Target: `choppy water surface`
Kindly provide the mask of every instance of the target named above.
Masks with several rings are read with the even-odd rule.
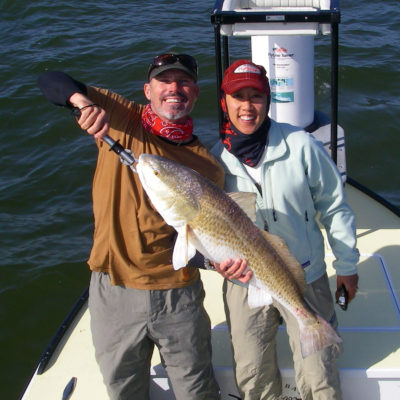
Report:
[[[148,63],[155,54],[168,50],[188,52],[199,60],[201,94],[193,114],[197,132],[207,145],[212,145],[217,139],[213,27],[209,24],[213,1],[121,1],[117,2],[64,0],[14,1],[0,0],[0,105],[1,109],[0,126],[0,346],[2,350],[0,397],[6,399],[18,398],[42,351],[75,300],[87,285],[89,274],[85,263],[90,249],[92,236],[91,181],[96,154],[92,140],[80,132],[67,110],[47,104],[36,85],[37,76],[47,69],[60,69],[87,83],[108,87],[138,101],[144,101],[142,88]],[[340,26],[340,99],[339,122],[346,132],[348,174],[400,207],[399,153],[400,149],[399,106],[400,102],[399,55],[400,31],[398,0],[383,0],[376,2],[362,0],[356,2],[342,1],[342,22]],[[316,108],[329,112],[328,38],[316,39]],[[239,57],[248,55],[248,42],[242,41],[232,54]]]

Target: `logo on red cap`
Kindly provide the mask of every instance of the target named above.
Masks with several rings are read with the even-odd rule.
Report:
[[[253,65],[249,64],[243,64],[239,66],[232,72],[237,73],[250,73],[261,74],[261,72],[259,68]]]

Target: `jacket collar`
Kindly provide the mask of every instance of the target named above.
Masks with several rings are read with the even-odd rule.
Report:
[[[267,152],[265,162],[271,162],[276,160],[282,157],[287,153],[288,147],[283,135],[280,125],[276,121],[271,120],[271,124],[270,129],[268,135],[269,135]]]
[[[278,123],[271,119],[271,124],[270,128],[268,132],[267,152],[264,158],[263,164],[267,164],[276,160],[283,157],[288,151],[288,147],[284,138],[280,127]],[[234,174],[239,176],[246,177],[248,176],[244,166],[242,164],[237,158],[225,149],[221,142],[219,144],[223,150],[221,154],[221,159],[224,163],[229,171]]]

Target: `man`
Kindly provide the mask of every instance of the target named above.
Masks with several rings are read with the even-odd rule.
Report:
[[[88,264],[92,272],[90,287],[89,306],[93,339],[97,357],[111,399],[149,399],[149,368],[154,346],[158,347],[177,400],[206,400],[219,398],[219,389],[214,377],[211,362],[210,321],[203,306],[204,293],[198,269],[188,266],[179,271],[174,271],[172,265],[172,250],[176,233],[153,208],[140,183],[138,176],[121,163],[102,140],[106,133],[137,157],[142,153],[157,154],[179,162],[197,171],[222,187],[223,181],[223,170],[213,157],[193,134],[193,123],[189,115],[198,95],[196,60],[189,55],[166,53],[155,58],[148,69],[148,81],[144,85],[144,93],[149,102],[146,106],[138,104],[108,90],[87,86],[60,72],[53,71],[39,76],[39,85],[47,99],[55,104],[80,109],[80,116],[77,121],[80,127],[95,138],[99,153],[93,183],[93,207],[95,223],[94,240]],[[195,266],[203,265],[200,260]]]
[[[265,69],[249,60],[237,60],[225,72],[221,88],[223,93],[221,103],[226,119],[221,129],[220,140],[213,149],[213,153],[226,169],[225,190],[229,192],[239,191],[256,193],[256,222],[259,227],[284,239],[289,249],[303,267],[307,284],[304,297],[311,309],[337,328],[337,321],[329,285],[324,258],[324,243],[317,219],[324,225],[328,239],[336,258],[333,264],[337,273],[337,287],[346,286],[350,302],[356,294],[358,278],[356,265],[359,258],[356,243],[354,216],[346,201],[340,174],[322,145],[301,129],[271,120],[268,116],[270,100],[270,88]],[[247,270],[246,260],[227,260],[215,268],[230,281],[224,280],[224,303],[233,346],[235,375],[240,395],[245,400],[274,400],[278,398],[282,389],[275,339],[281,317],[285,319],[293,356],[297,387],[303,400],[337,400],[342,399],[337,362],[341,349],[336,343],[303,358],[300,349],[300,341],[298,325],[293,315],[282,304],[253,308],[248,307],[248,288],[229,282],[234,278],[244,283],[250,282],[253,273]]]

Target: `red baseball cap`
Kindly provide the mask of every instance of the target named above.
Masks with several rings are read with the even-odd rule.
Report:
[[[245,87],[251,87],[270,95],[270,90],[269,81],[266,75],[266,71],[263,66],[254,64],[252,61],[245,59],[240,59],[231,64],[225,71],[223,80],[220,88],[227,94],[231,94]]]

